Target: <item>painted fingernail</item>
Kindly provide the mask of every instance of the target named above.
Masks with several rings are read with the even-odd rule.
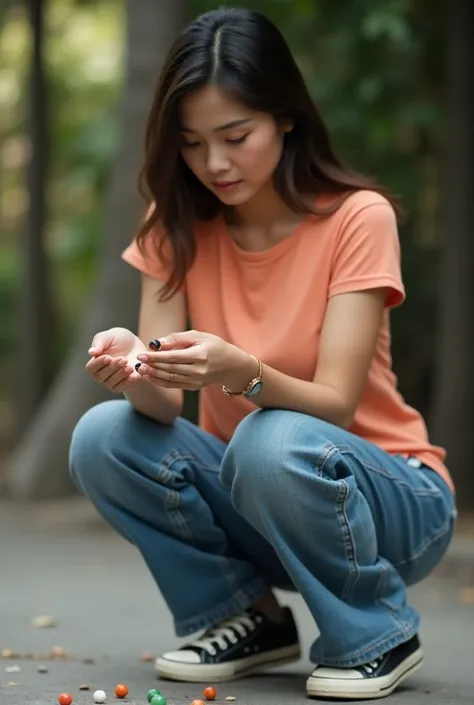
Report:
[[[140,367],[141,367],[141,363],[139,362],[135,364],[135,369],[137,372]]]
[[[157,339],[153,339],[153,340],[149,342],[148,347],[152,350],[157,351],[161,348],[161,344],[159,340]]]

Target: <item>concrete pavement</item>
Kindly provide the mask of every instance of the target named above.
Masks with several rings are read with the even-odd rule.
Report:
[[[53,705],[61,691],[70,691],[74,697],[74,705],[92,704],[92,691],[100,687],[109,694],[108,703],[118,702],[112,692],[117,683],[126,682],[129,688],[128,703],[146,705],[146,691],[156,686],[166,695],[169,705],[182,705],[202,696],[202,686],[156,681],[152,664],[141,661],[140,653],[148,649],[155,654],[182,644],[173,634],[170,616],[138,552],[108,529],[81,499],[69,503],[20,508],[3,503],[0,508],[0,649],[11,649],[21,655],[47,653],[56,645],[63,646],[70,658],[52,661],[18,658],[0,661],[0,703],[11,705]],[[426,654],[425,666],[406,687],[388,698],[391,705],[449,705],[473,704],[474,686],[474,563],[466,558],[474,553],[470,539],[463,546],[462,560],[456,562],[451,556],[437,574],[411,591],[412,600],[422,612],[422,636]],[[306,653],[317,632],[313,621],[299,597],[282,594],[283,600],[295,608],[306,655],[301,662],[266,674],[218,686],[218,703],[225,703],[225,696],[236,696],[236,705],[275,705],[309,703],[304,690],[305,679],[311,669]],[[38,629],[32,625],[33,617],[50,613],[57,621],[57,627]],[[38,662],[48,665],[48,674],[37,673]],[[19,665],[21,672],[5,673],[5,667]],[[90,684],[90,691],[79,691],[79,684]],[[83,659],[93,659],[94,663],[85,663]]]

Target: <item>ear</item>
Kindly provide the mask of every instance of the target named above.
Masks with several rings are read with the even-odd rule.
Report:
[[[284,121],[282,124],[283,131],[287,133],[291,132],[294,128],[294,125],[292,121]]]

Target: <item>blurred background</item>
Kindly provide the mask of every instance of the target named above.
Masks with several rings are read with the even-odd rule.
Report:
[[[132,238],[143,206],[136,189],[143,150],[143,128],[163,58],[178,28],[200,13],[226,3],[195,0],[0,0],[0,495],[9,501],[60,500],[75,495],[67,473],[67,451],[72,428],[85,410],[108,395],[83,372],[91,339],[97,331],[115,325],[136,328],[139,276],[120,260],[120,253]],[[474,3],[458,0],[257,0],[238,4],[263,11],[282,28],[327,123],[342,159],[380,180],[403,199],[406,215],[401,231],[407,303],[393,313],[393,355],[401,391],[427,418],[432,440],[447,447],[450,467],[457,485],[462,521],[474,510],[474,244],[473,231],[474,215]],[[188,394],[186,415],[195,420],[197,396]]]
[[[172,617],[138,551],[106,526],[90,503],[76,493],[68,477],[67,460],[71,432],[82,413],[109,395],[84,373],[93,334],[114,325],[136,329],[140,276],[119,258],[134,234],[144,206],[137,192],[137,179],[142,160],[144,125],[165,53],[179,28],[200,13],[223,4],[210,0],[0,0],[0,597],[0,702],[50,705],[61,691],[72,691],[77,705],[92,702],[79,683],[110,692],[125,677],[133,702],[146,702],[146,691],[155,685],[152,663],[139,660],[145,648],[156,654],[169,649],[173,633]],[[381,181],[403,200],[406,216],[400,229],[407,302],[393,313],[393,356],[402,394],[426,416],[432,440],[447,447],[449,464],[457,486],[460,520],[451,547],[434,575],[410,591],[410,599],[421,612],[427,664],[400,697],[412,705],[451,703],[472,702],[472,662],[474,631],[465,627],[474,617],[474,242],[474,4],[473,0],[243,0],[239,3],[263,11],[280,27],[293,51],[344,160]],[[306,655],[317,626],[299,596],[283,594],[279,597],[295,609],[304,647],[303,662],[273,674],[222,686],[221,695],[232,694],[240,703],[306,704],[303,684],[311,666]],[[174,704],[201,693],[189,684],[162,684]],[[186,416],[196,420],[197,395],[186,395]]]

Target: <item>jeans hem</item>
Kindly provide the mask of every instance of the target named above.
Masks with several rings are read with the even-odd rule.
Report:
[[[362,665],[378,658],[400,645],[408,641],[417,634],[418,629],[418,625],[406,625],[406,628],[402,628],[381,639],[366,646],[362,649],[358,649],[349,653],[343,657],[325,657],[321,660],[317,659],[311,652],[310,657],[311,662],[318,666],[342,668],[350,668]]]
[[[193,617],[182,620],[174,620],[174,624],[175,632],[178,637],[185,637],[197,631],[213,627],[221,621],[232,617],[240,613],[254,604],[257,599],[258,599],[270,589],[270,585],[261,580],[255,580],[242,587],[239,588],[232,598],[219,604],[212,609]]]

